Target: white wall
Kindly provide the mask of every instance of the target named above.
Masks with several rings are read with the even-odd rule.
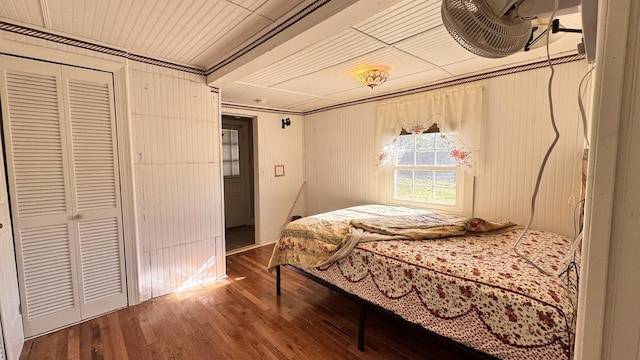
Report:
[[[507,219],[525,225],[530,213],[531,198],[538,170],[548,146],[552,143],[554,134],[551,126],[547,94],[548,78],[551,71],[547,68],[534,70],[490,79],[484,82],[482,138],[479,175],[476,179],[474,215],[491,219]],[[573,219],[574,209],[580,198],[583,145],[583,134],[577,101],[577,90],[581,78],[587,70],[586,60],[556,66],[553,84],[553,101],[560,138],[545,170],[538,197],[533,228],[558,232],[570,236],[574,235]]]
[[[206,85],[203,77],[182,72],[136,62],[130,62],[130,105],[133,140],[134,166],[140,259],[140,283],[142,298],[159,296],[195,285],[211,282],[224,276],[224,258],[223,249],[222,206],[220,172],[220,121],[217,96]]]
[[[304,124],[302,116],[250,110],[241,110],[223,107],[221,112],[224,114],[254,117],[254,154],[256,181],[254,182],[255,190],[256,231],[257,243],[264,244],[275,241],[293,206],[293,215],[305,215],[304,189],[298,201],[294,206],[295,199],[304,181]],[[285,165],[285,177],[274,177],[274,165]],[[291,125],[282,130],[281,121],[286,118],[291,119]]]
[[[481,150],[474,202],[474,215],[493,220],[505,219],[525,224],[528,219],[530,198],[539,165],[553,134],[549,119],[546,91],[549,69],[543,68],[480,81],[484,88]],[[380,201],[379,190],[379,177],[375,171],[375,146],[373,142],[375,129],[376,103],[367,103],[309,115],[305,119],[305,141],[307,193],[307,213],[312,214],[349,206]],[[553,90],[556,119],[562,135],[554,154],[550,159],[541,189],[536,212],[535,228],[554,231],[569,235],[573,234],[572,211],[580,196],[582,150],[583,146],[581,124],[576,100],[578,83],[586,68],[586,62],[580,61],[557,66]]]
[[[351,106],[305,116],[305,169],[307,185],[306,198],[307,214],[315,214],[350,206],[380,202],[375,159],[376,150],[374,143],[376,108],[376,103],[367,103],[361,105]]]

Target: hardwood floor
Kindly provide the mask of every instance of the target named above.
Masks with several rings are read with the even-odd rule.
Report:
[[[357,350],[358,308],[353,301],[288,269],[282,269],[282,296],[275,296],[275,275],[265,270],[274,245],[269,245],[227,257],[228,279],[213,284],[158,298],[133,306],[27,341],[24,346],[21,359],[301,359],[475,359],[473,354],[377,311],[368,311],[365,352]]]
[[[242,248],[248,246],[255,244],[255,225],[247,225],[243,226],[225,229],[225,250],[228,252]]]

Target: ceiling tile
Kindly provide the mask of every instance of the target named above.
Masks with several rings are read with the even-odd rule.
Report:
[[[358,57],[360,55],[371,52],[382,47],[383,45],[362,34],[350,30],[346,30],[328,39],[317,44],[313,44],[308,47],[265,68],[241,79],[241,82],[270,87],[283,82],[303,76],[309,73],[325,69]]]
[[[449,34],[443,25],[441,25],[435,28],[394,45],[397,48],[412,54],[438,66],[441,66],[476,57],[476,56],[459,45]]]
[[[235,4],[248,10],[253,12],[254,11],[269,1],[265,0],[226,0],[229,2]]]
[[[229,26],[225,29],[226,33],[222,34],[218,41],[213,41],[203,42],[202,45],[206,47],[193,52],[193,56],[187,62],[196,64],[204,68],[209,68],[222,61],[233,54],[234,52],[239,50],[238,46],[248,40],[253,36],[253,32],[257,29],[264,29],[273,23],[264,17],[255,14],[251,14],[235,26]],[[218,32],[223,29],[217,29]]]
[[[312,94],[318,96],[329,97],[333,94],[341,92],[348,89],[355,89],[363,87],[355,78],[357,74],[365,68],[369,68],[372,65],[383,65],[389,68],[387,70],[390,74],[390,79],[398,78],[418,72],[433,68],[433,66],[417,58],[392,48],[384,48],[340,64],[314,72],[308,72],[304,75],[278,84],[274,87],[291,91],[302,92]]]
[[[285,2],[281,1],[267,1],[261,6],[255,10],[256,14],[271,20],[271,21],[275,21],[279,19],[292,9],[305,1],[301,0],[289,0]]]
[[[315,97],[309,95],[275,89],[266,89],[245,84],[236,83],[222,90],[222,96],[225,102],[253,105],[257,105],[276,108],[287,108],[292,104],[298,103],[315,99]],[[258,104],[254,101],[257,99],[263,99],[268,101],[264,104]]]
[[[460,62],[441,67],[455,76],[468,75],[472,75],[535,62],[544,61],[548,58],[545,46],[533,49],[527,52],[521,51],[515,54],[505,57],[496,59],[477,57]],[[572,55],[577,53],[576,48],[581,39],[581,34],[567,33],[559,37],[557,41],[552,42],[549,46],[549,50],[553,58],[564,56]]]
[[[353,27],[388,44],[392,44],[425,31],[442,24],[440,14],[440,8],[441,0],[405,0],[389,9],[358,24]]]
[[[44,27],[45,24],[40,0],[3,0],[0,4],[0,18],[4,18],[18,21],[24,23],[33,24]]]

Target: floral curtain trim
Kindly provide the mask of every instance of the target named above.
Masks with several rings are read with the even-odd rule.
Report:
[[[444,140],[446,145],[448,149],[449,154],[459,165],[467,170],[472,171],[477,164],[476,160],[477,156],[477,151],[473,151],[464,145],[455,135],[451,134],[447,134],[441,133],[440,138]]]
[[[393,140],[390,144],[386,144],[383,148],[383,151],[379,152],[377,155],[377,166],[379,166],[388,165],[395,148],[395,144],[397,140],[397,137],[393,139]]]

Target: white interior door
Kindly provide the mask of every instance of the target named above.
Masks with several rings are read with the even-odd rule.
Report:
[[[225,228],[229,228],[251,224],[251,182],[249,154],[249,128],[245,121],[223,120],[223,140],[222,138],[223,154],[224,191],[225,209]]]
[[[115,145],[112,76],[107,73],[24,59],[2,56],[2,93],[4,141],[10,193],[10,200],[25,334],[28,338],[126,305],[118,172]]]
[[[72,188],[72,231],[78,245],[79,267],[79,284],[81,315],[83,319],[95,316],[126,305],[127,301],[126,294],[119,175],[112,82],[112,74],[79,68],[63,67],[63,91],[65,95],[67,116],[70,132],[71,146],[67,148],[71,162],[70,181]]]

